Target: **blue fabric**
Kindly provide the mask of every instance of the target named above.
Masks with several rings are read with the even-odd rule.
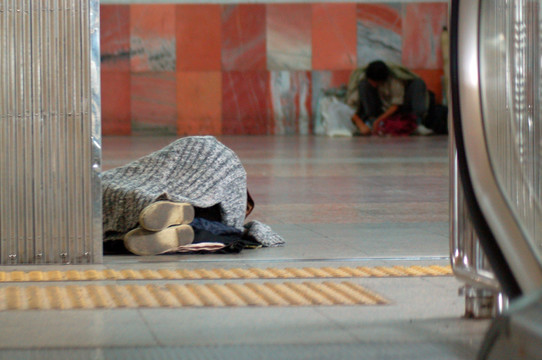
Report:
[[[216,235],[242,235],[242,231],[234,227],[226,225],[220,222],[212,221],[202,218],[194,218],[193,222],[190,224],[194,229],[205,230],[212,233]]]

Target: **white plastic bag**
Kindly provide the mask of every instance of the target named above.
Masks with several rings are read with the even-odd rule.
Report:
[[[352,123],[351,119],[355,112],[351,107],[340,101],[334,96],[324,97],[320,102],[321,110],[323,121],[323,125],[326,135],[331,136],[352,136],[357,131],[357,127]]]

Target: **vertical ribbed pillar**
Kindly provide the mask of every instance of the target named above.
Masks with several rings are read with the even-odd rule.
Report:
[[[88,263],[101,261],[101,194],[99,178],[101,162],[99,75],[99,3],[93,0],[0,0],[0,245],[0,264]]]

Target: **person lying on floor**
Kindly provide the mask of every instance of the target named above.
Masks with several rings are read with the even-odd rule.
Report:
[[[256,220],[244,223],[253,205],[247,191],[246,172],[237,155],[230,149],[211,136],[192,136],[179,139],[160,150],[125,165],[102,173],[103,218],[104,248],[116,248],[112,244],[122,241],[128,250],[139,255],[150,255],[175,252],[212,252],[218,250],[240,251],[243,247],[276,246],[284,244],[284,240],[268,226]]]

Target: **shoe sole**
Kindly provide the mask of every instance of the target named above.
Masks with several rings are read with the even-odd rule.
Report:
[[[124,239],[124,244],[127,249],[134,254],[144,256],[155,255],[160,254],[183,245],[187,245],[192,243],[194,238],[194,232],[191,226],[184,224],[183,225],[173,226],[157,232],[149,231],[141,228],[137,228],[127,233]]]
[[[176,203],[168,201],[159,201],[149,205],[141,211],[139,219],[140,226],[145,229],[151,231],[159,231],[174,225],[188,224],[193,221],[195,214],[194,208],[191,204],[185,203]]]

